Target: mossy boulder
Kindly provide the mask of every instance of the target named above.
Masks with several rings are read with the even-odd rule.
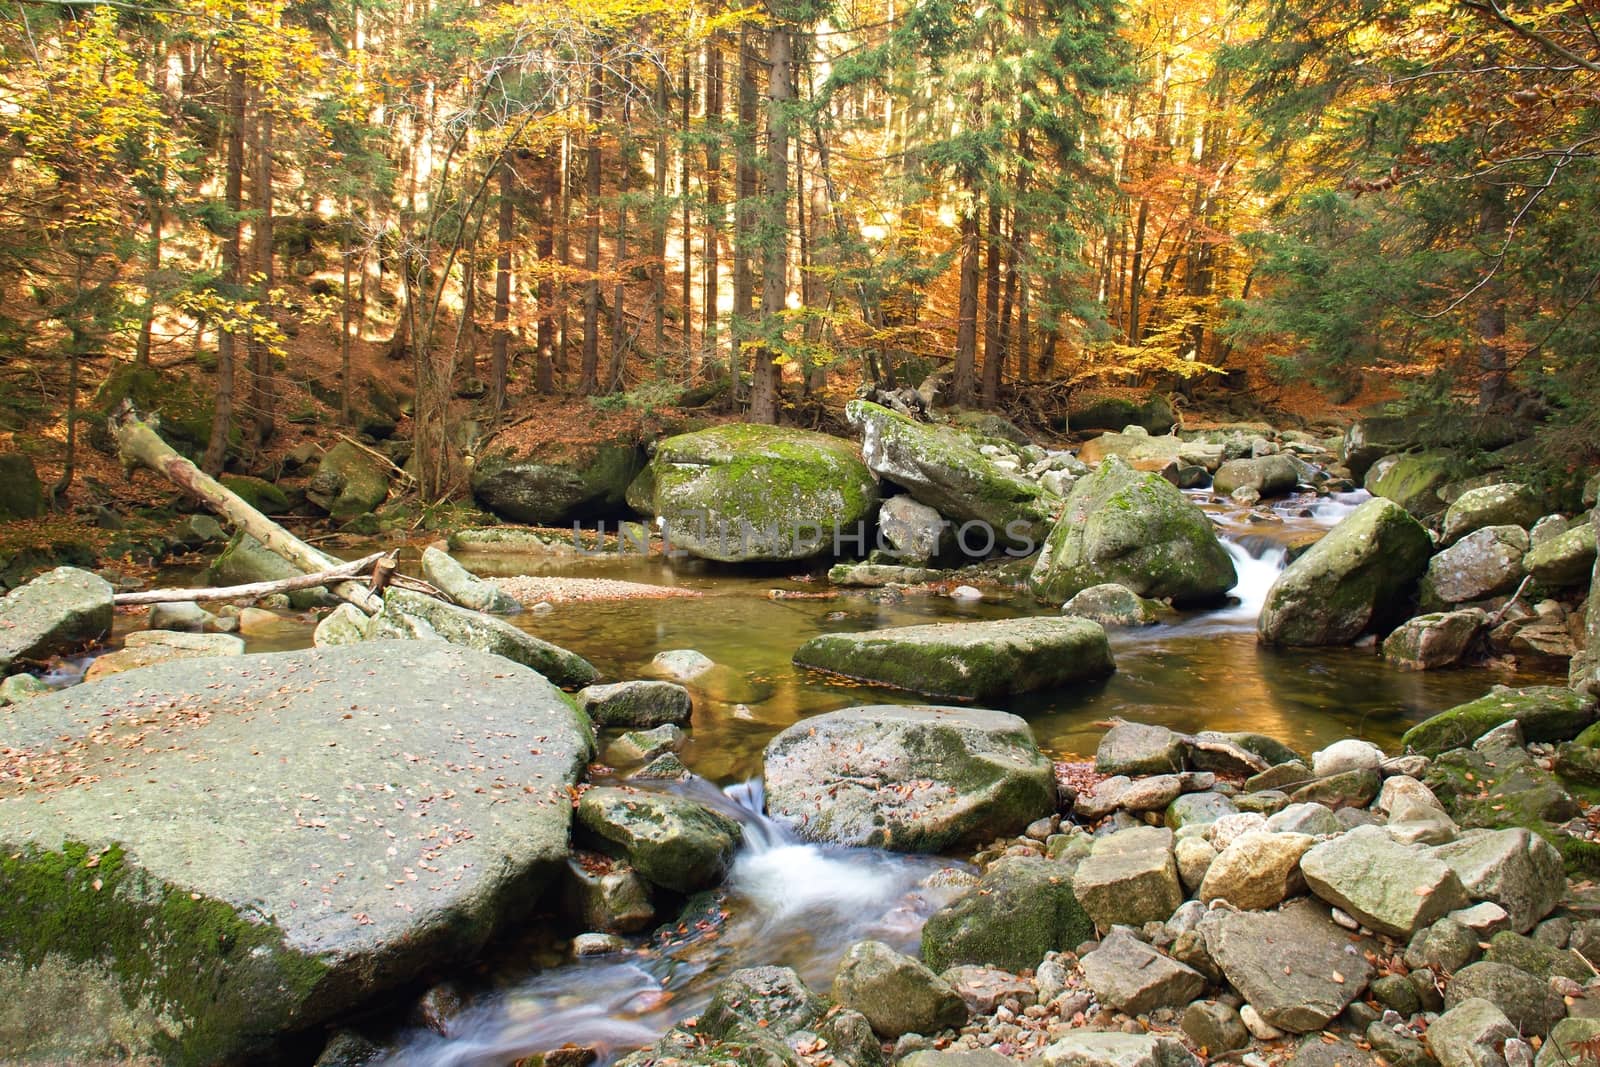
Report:
[[[1369,630],[1385,633],[1407,615],[1413,591],[1428,563],[1432,546],[1427,531],[1397,503],[1380,497],[1362,504],[1285,569],[1269,589],[1258,623],[1258,636],[1264,644],[1308,646],[1348,644]]]
[[[1467,747],[1496,727],[1512,721],[1517,722],[1526,740],[1537,742],[1567,741],[1576,737],[1595,720],[1595,702],[1591,699],[1563,687],[1538,686],[1515,689],[1496,686],[1485,696],[1439,713],[1410,728],[1401,738],[1402,746],[1411,751],[1432,756],[1451,749]]]
[[[421,562],[424,577],[436,588],[462,607],[492,614],[515,614],[523,610],[523,605],[493,583],[478,577],[447,553],[431,546],[424,549]]]
[[[1414,516],[1427,517],[1444,509],[1445,505],[1438,492],[1451,481],[1460,477],[1465,467],[1464,461],[1454,453],[1438,451],[1404,454],[1391,461],[1374,464],[1364,480],[1364,487],[1375,496],[1386,498],[1399,504]]]
[[[1376,416],[1356,421],[1348,427],[1340,444],[1339,453],[1341,460],[1356,479],[1362,479],[1377,461],[1385,456],[1404,451],[1417,445],[1425,436],[1424,420],[1411,416]]]
[[[840,542],[866,544],[865,530],[878,505],[877,483],[850,441],[808,431],[761,425],[728,424],[662,440],[649,467],[650,512],[665,520],[664,535],[673,547],[699,557],[725,562],[804,559],[834,552]]]
[[[127,399],[142,417],[159,416],[157,431],[174,449],[192,459],[198,459],[206,449],[212,430],[215,399],[197,384],[185,377],[127,363],[120,363],[110,373],[97,391],[85,419],[91,444],[103,452],[115,452],[115,447],[106,424],[111,414]],[[236,449],[243,438],[236,427],[230,434],[229,448]]]
[[[279,580],[300,576],[304,572],[264,546],[250,534],[238,531],[206,571],[207,581],[213,586],[227,586]],[[303,608],[330,602],[332,597],[320,588],[294,590],[289,595],[292,606]],[[335,566],[338,561],[328,557],[328,566]]]
[[[110,634],[113,612],[111,585],[93,572],[62,566],[40,576],[0,598],[0,674],[19,661],[41,660],[54,654],[72,651]]]
[[[935,698],[991,702],[1006,696],[1101,678],[1115,670],[1104,628],[1090,619],[1036,617],[1024,619],[935,624],[818,636],[802,644],[792,656],[795,664],[858,680],[898,688]]]
[[[1094,926],[1075,896],[1072,887],[1073,866],[1068,863],[1033,857],[1005,857],[991,865],[973,890],[929,917],[922,931],[922,956],[936,972],[961,964],[997,967],[1014,973],[1037,967],[1049,951],[1071,950],[1094,935]]]
[[[475,467],[471,481],[473,494],[480,504],[504,519],[538,525],[562,525],[576,521],[614,517],[630,511],[625,495],[629,486],[645,467],[645,453],[634,441],[624,439],[575,444],[559,443],[538,448],[524,455],[499,455],[486,458]]]
[[[743,831],[734,819],[681,796],[629,787],[606,786],[587,789],[578,801],[577,821],[600,849],[622,857],[647,881],[675,892],[690,893],[719,883],[727,873]]]
[[[1213,492],[1220,496],[1228,496],[1241,487],[1254,488],[1263,498],[1291,493],[1299,482],[1299,470],[1289,455],[1277,454],[1252,458],[1241,458],[1222,463],[1213,477]]]
[[[45,510],[45,503],[42,490],[32,458],[17,452],[0,453],[0,522],[39,517]]]
[[[1583,584],[1591,580],[1597,557],[1597,528],[1592,522],[1582,522],[1557,537],[1531,548],[1523,560],[1524,568],[1536,581],[1550,586],[1567,587]]]
[[[1081,389],[1073,392],[1068,403],[1068,422],[1073,431],[1101,430],[1118,431],[1130,425],[1140,426],[1152,434],[1167,434],[1177,422],[1171,403],[1162,395],[1155,393],[1141,393],[1135,390]]]
[[[219,479],[221,484],[258,511],[267,515],[277,515],[286,513],[291,510],[291,501],[285,492],[275,484],[252,476],[223,474]]]
[[[1569,683],[1573,689],[1593,697],[1600,697],[1600,560],[1597,560],[1592,572],[1582,647],[1572,659],[1569,672]],[[1600,533],[1600,509],[1591,514],[1591,529]]]
[[[1487,625],[1487,615],[1479,609],[1465,609],[1457,611],[1427,614],[1414,617],[1390,633],[1382,645],[1383,657],[1403,670],[1425,670],[1451,666],[1459,662],[1466,653],[1471,643]]]
[[[1182,605],[1219,602],[1238,581],[1232,560],[1221,544],[1207,515],[1158,474],[1136,471],[1115,456],[1075,484],[1028,580],[1030,589],[1042,600],[1060,604],[1088,587],[1108,583],[1120,584],[1142,597],[1171,600]]]
[[[1464,603],[1512,591],[1524,575],[1523,561],[1529,546],[1528,533],[1516,525],[1485,526],[1466,535],[1431,559],[1422,585],[1421,598],[1424,605],[1434,606]]]
[[[592,754],[588,727],[557,690],[533,672],[493,657],[439,643],[387,643],[157,665],[42,697],[0,722],[5,749],[35,755],[35,768],[0,830],[0,980],[22,998],[10,1005],[26,1017],[53,996],[105,989],[113,995],[81,1003],[118,1019],[119,1031],[101,1030],[99,1058],[142,1058],[178,1065],[230,1062],[286,1031],[306,1030],[410,981],[440,959],[469,959],[563,869],[572,809],[567,793]],[[37,1023],[0,1055],[15,1063],[71,1046],[105,1019],[82,1013],[64,1020],[65,1035]],[[161,723],[161,745],[141,744],[154,716]],[[483,751],[509,753],[485,765]],[[94,775],[78,771],[92,752]]]
[[[963,551],[976,556],[999,547],[1025,555],[1035,550],[1048,532],[1052,507],[1057,499],[1035,483],[1003,467],[981,451],[977,439],[954,427],[919,423],[879,405],[855,399],[846,406],[847,419],[862,433],[862,455],[871,472],[906,489],[915,500],[932,508],[960,528],[970,523],[980,527],[957,540]]]
[[[1464,491],[1450,504],[1443,519],[1441,541],[1445,544],[1452,544],[1473,531],[1486,527],[1507,525],[1528,528],[1544,514],[1538,496],[1527,486],[1516,483],[1497,482]]]
[[[1026,723],[1014,715],[984,709],[883,705],[847,709],[805,719],[779,734],[766,747],[763,770],[768,814],[810,840],[909,852],[935,852],[1011,834],[1055,810],[1055,783],[1052,762],[1040,752]]]
[[[347,441],[336,445],[324,455],[306,490],[307,498],[334,519],[350,520],[374,511],[387,497],[389,490],[389,463]]]

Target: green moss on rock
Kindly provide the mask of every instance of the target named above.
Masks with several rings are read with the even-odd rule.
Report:
[[[1497,686],[1488,694],[1478,699],[1443,711],[1414,726],[1402,736],[1401,744],[1409,750],[1432,756],[1451,749],[1467,747],[1494,728],[1510,721],[1518,722],[1526,740],[1540,742],[1565,741],[1579,736],[1595,719],[1594,702],[1566,688],[1541,686],[1513,689]]]

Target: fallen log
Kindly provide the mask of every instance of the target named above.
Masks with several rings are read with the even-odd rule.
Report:
[[[335,580],[355,578],[375,569],[375,565],[386,558],[386,554],[380,552],[323,571],[288,578],[223,587],[144,590],[113,594],[114,606],[127,606],[174,602],[218,601],[248,598],[257,599],[274,594],[325,585]]]
[[[130,469],[141,466],[163,476],[231,523],[237,529],[254,536],[262,545],[308,574],[316,574],[340,567],[343,563],[298,539],[172,449],[150,425],[139,419],[126,402],[110,417],[109,428],[124,466]],[[383,609],[382,598],[361,582],[346,579],[330,581],[328,591],[371,615]]]

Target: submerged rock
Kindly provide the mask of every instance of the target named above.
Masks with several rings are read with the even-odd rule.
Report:
[[[40,660],[53,654],[71,651],[109,634],[112,625],[113,591],[109,583],[92,572],[61,566],[26,583],[0,598],[0,674],[20,660]]]
[[[851,845],[867,845],[905,852],[938,852],[957,844],[977,843],[1016,832],[1055,810],[1055,782],[1052,762],[1039,751],[1025,720],[1002,712],[980,709],[886,706],[852,708],[806,719],[783,731],[768,744],[763,761],[768,815],[807,839]]]
[[[916,500],[956,523],[958,535],[967,524],[977,524],[957,541],[965,554],[983,556],[999,547],[1027,553],[1035,549],[1048,532],[1053,498],[1036,483],[1002,467],[981,451],[975,438],[957,428],[919,423],[879,405],[855,399],[846,406],[846,417],[862,433],[862,454],[872,473],[906,489]]]
[[[1160,476],[1136,471],[1114,457],[1076,484],[1029,577],[1029,588],[1044,601],[1063,602],[1086,588],[1111,581],[1147,598],[1169,598],[1178,603],[1210,603],[1218,601],[1238,582],[1233,563],[1218,539],[1208,516]]]
[[[1115,670],[1104,628],[1086,619],[1038,617],[984,622],[932,624],[855,633],[827,634],[806,641],[793,654],[794,663],[859,680],[896,687],[931,697],[989,702],[1011,695],[1104,677]]]
[[[23,1000],[48,998],[57,982],[73,992],[106,986],[137,1047],[115,1050],[169,1062],[225,1061],[287,1030],[306,1029],[407,981],[442,958],[469,959],[536,889],[559,874],[566,856],[571,807],[567,792],[592,754],[589,729],[557,690],[531,669],[443,643],[375,642],[350,647],[161,664],[39,698],[0,725],[6,749],[54,755],[57,771],[37,776],[24,793],[49,802],[19,804],[4,820],[0,884],[5,970],[22,973]],[[68,1036],[113,1032],[85,1003]],[[37,1026],[6,1058],[51,1048],[56,1036]],[[147,734],[154,717],[164,732],[160,748],[118,743]],[[92,777],[72,770],[92,742],[97,750]]]
[[[1361,505],[1295,561],[1276,580],[1268,592],[1258,624],[1258,637],[1267,644],[1306,646],[1347,644],[1369,630],[1382,631],[1404,616],[1412,588],[1425,569],[1432,547],[1426,529],[1391,500],[1375,499]]]
[[[874,516],[878,503],[877,483],[850,441],[810,431],[762,425],[728,424],[662,440],[649,467],[652,513],[664,520],[663,535],[673,547],[707,559],[728,562],[802,559],[839,552],[842,538],[859,538],[865,543],[864,525]]]
[[[424,550],[421,561],[424,577],[434,586],[462,607],[493,614],[515,614],[523,610],[523,605],[491,582],[481,579],[448,554],[430,546]]]

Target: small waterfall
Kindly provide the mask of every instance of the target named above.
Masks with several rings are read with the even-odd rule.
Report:
[[[1259,616],[1268,591],[1284,568],[1287,556],[1286,548],[1261,538],[1249,538],[1250,545],[1225,537],[1221,542],[1233,560],[1238,580],[1229,594],[1237,603],[1207,616],[1207,622],[1224,622],[1254,625]]]
[[[825,988],[847,946],[870,937],[914,953],[922,924],[954,891],[924,888],[921,883],[947,863],[938,859],[802,842],[764,814],[763,783],[754,780],[721,789],[696,776],[672,788],[741,822],[743,841],[724,887],[729,918],[714,932],[691,933],[671,944],[575,962],[536,975],[503,992],[486,996],[449,1024],[449,1034],[409,1033],[384,1067],[498,1067],[521,1056],[571,1043],[596,1047],[602,1065],[651,1042],[679,1019],[702,1010],[716,983],[738,968],[770,964],[793,966],[813,988]]]
[[[1360,489],[1351,492],[1334,493],[1320,499],[1309,508],[1310,518],[1320,524],[1332,527],[1362,504],[1372,499],[1371,493]]]

